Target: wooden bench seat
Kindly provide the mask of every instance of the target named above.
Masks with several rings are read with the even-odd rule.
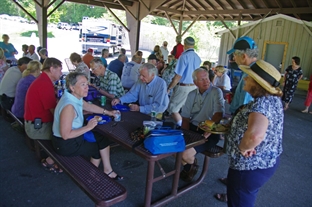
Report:
[[[74,181],[94,202],[96,207],[103,207],[110,206],[124,200],[127,196],[127,192],[125,188],[120,184],[112,179],[102,171],[95,166],[88,160],[81,156],[69,157],[62,156],[57,154],[54,150],[52,144],[51,140],[33,140],[28,137],[26,133],[26,143],[31,149],[35,148],[37,158],[41,161],[41,155],[40,150],[42,149],[59,165]],[[24,130],[24,123],[11,112],[12,111],[7,110],[7,112]],[[34,142],[34,148],[32,143],[30,142]]]
[[[62,156],[56,153],[53,148],[51,141],[47,140],[35,140],[35,143],[39,145],[58,165],[60,167],[71,177],[74,181],[94,202],[96,206],[110,206],[124,200],[127,196],[127,192],[125,188],[120,184],[112,179],[88,160],[81,156],[68,157]]]

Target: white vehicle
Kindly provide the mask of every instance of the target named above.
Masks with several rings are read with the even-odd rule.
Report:
[[[80,28],[80,40],[82,43],[82,53],[85,54],[89,48],[93,49],[95,55],[100,55],[103,48],[108,49],[110,54],[114,54],[119,51],[123,43],[123,40],[125,36],[123,30],[122,26],[116,25],[115,23],[101,19],[92,19],[87,17],[83,17],[82,24]]]

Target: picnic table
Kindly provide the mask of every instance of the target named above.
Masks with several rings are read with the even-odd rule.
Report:
[[[205,176],[208,170],[208,159],[205,158],[204,165],[201,174],[198,179],[194,182],[188,184],[179,189],[179,180],[181,163],[182,157],[182,153],[170,153],[166,154],[154,155],[145,149],[142,145],[135,148],[132,147],[135,141],[131,140],[130,133],[137,129],[138,127],[143,126],[143,120],[150,120],[150,116],[143,114],[139,112],[134,112],[128,111],[126,112],[121,112],[121,122],[111,122],[103,125],[99,125],[94,129],[97,131],[123,147],[133,152],[139,156],[145,159],[148,163],[146,178],[144,206],[159,206],[164,204],[197,186],[197,185],[201,183]],[[166,178],[170,176],[173,176],[171,187],[171,193],[160,199],[156,201],[152,202],[152,188],[154,183]],[[154,178],[155,163],[159,164],[158,161],[174,155],[176,154],[175,162],[175,166],[173,170],[169,172],[165,172],[162,170],[162,175]],[[186,145],[186,149],[205,143],[204,137],[197,133],[187,130],[183,130]],[[106,104],[105,108],[111,111],[111,106]]]

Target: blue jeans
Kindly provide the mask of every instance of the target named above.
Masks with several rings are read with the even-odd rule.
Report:
[[[255,203],[256,197],[259,190],[271,177],[275,172],[279,164],[279,157],[278,157],[275,165],[271,168],[266,169],[246,170],[241,171],[237,170],[229,169],[227,179],[227,189],[228,207],[253,207]]]

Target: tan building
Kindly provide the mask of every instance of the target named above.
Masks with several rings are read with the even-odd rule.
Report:
[[[227,29],[216,33],[216,34],[221,35],[221,40],[219,54],[219,64],[228,65],[228,56],[226,52],[231,49],[236,38],[234,37],[249,36],[255,40],[259,49],[259,58],[265,60],[273,65],[283,73],[286,67],[291,64],[291,59],[293,56],[297,56],[301,58],[301,67],[303,71],[304,77],[309,77],[312,73],[312,23],[284,15],[280,14],[257,21],[242,25],[238,27],[231,28],[231,31]],[[282,64],[281,70],[279,69],[281,62]]]

